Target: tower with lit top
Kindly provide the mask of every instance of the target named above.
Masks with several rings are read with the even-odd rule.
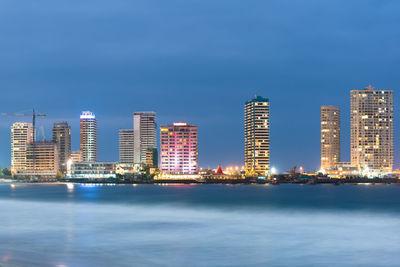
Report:
[[[269,100],[260,96],[256,96],[245,103],[245,167],[247,175],[262,176],[268,176],[270,173],[270,132],[269,109]]]

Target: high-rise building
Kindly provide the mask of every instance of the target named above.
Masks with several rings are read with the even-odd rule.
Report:
[[[270,135],[269,112],[269,100],[260,96],[257,96],[245,103],[245,164],[246,172],[251,175],[266,176],[270,174]]]
[[[336,163],[340,162],[340,108],[335,106],[321,106],[321,170],[327,170],[335,167]]]
[[[94,113],[87,111],[83,111],[80,117],[80,148],[82,152],[82,157],[83,161],[88,162],[97,162],[97,121]]]
[[[134,162],[134,130],[132,129],[120,129],[119,132],[119,163],[133,164]]]
[[[178,122],[180,123],[175,123],[171,126],[160,126],[161,138],[161,169],[164,173],[175,174],[193,174],[197,172],[198,168],[198,130],[196,126],[190,125],[185,122]]]
[[[155,112],[135,112],[133,116],[134,132],[134,163],[139,163],[146,164],[146,153],[149,148],[156,148],[156,123]]]
[[[49,142],[44,141],[42,142],[38,142],[27,144],[26,157],[26,169],[24,172],[25,175],[46,176],[56,176],[59,169],[59,157],[58,147],[57,143],[53,141]]]
[[[17,122],[12,125],[11,130],[11,169],[13,173],[18,170],[22,170],[26,168],[26,152],[27,144],[32,143],[34,133],[32,124],[24,122]]]
[[[69,160],[71,153],[71,128],[68,124],[67,122],[57,122],[53,124],[52,135],[53,141],[55,141],[58,147],[59,158],[60,166],[60,171],[65,172],[67,167],[66,165],[68,160]]]
[[[370,86],[362,90],[351,90],[351,162],[352,166],[357,167],[361,173],[376,172],[392,172],[394,158],[393,145],[393,90],[377,90]]]

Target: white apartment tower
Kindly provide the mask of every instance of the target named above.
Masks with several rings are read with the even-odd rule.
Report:
[[[16,171],[26,169],[26,157],[27,145],[34,140],[34,134],[33,127],[31,123],[21,122],[17,122],[12,125],[11,130],[11,169],[13,173]]]
[[[351,90],[351,162],[352,166],[357,167],[361,173],[366,172],[392,172],[394,158],[393,143],[393,90],[377,90],[370,86],[362,90]]]
[[[269,112],[269,100],[260,96],[257,96],[245,103],[245,166],[247,174],[258,176],[268,176],[270,173],[270,135]]]
[[[83,111],[80,117],[80,149],[82,153],[82,158],[84,162],[97,162],[97,121],[94,113],[87,111]]]
[[[134,134],[133,132],[134,138],[134,164],[139,163],[146,164],[146,154],[149,149],[156,148],[156,123],[155,112],[135,112],[133,116]]]
[[[335,167],[336,163],[340,162],[340,108],[335,106],[321,106],[321,170],[327,170]]]
[[[132,129],[120,129],[119,134],[119,163],[129,164],[133,164],[134,162],[134,130]]]

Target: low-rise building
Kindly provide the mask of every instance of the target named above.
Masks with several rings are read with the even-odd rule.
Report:
[[[112,178],[116,178],[116,164],[113,162],[73,162],[68,167],[66,178],[73,179],[99,179]]]
[[[78,151],[72,151],[70,156],[70,160],[73,162],[82,162],[83,160],[82,153],[79,149]]]
[[[17,171],[14,175],[21,176],[25,176],[45,178],[55,178],[60,169],[58,149],[56,142],[34,142],[26,145],[26,168],[22,170]]]

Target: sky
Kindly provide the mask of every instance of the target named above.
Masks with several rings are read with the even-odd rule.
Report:
[[[99,161],[118,161],[118,129],[133,128],[132,115],[134,111],[156,111],[158,126],[178,121],[186,121],[199,127],[199,165],[205,167],[243,165],[244,143],[244,103],[256,94],[270,99],[271,143],[271,164],[279,171],[289,170],[294,165],[303,166],[305,170],[318,170],[320,163],[320,105],[338,105],[342,113],[342,161],[349,161],[350,155],[350,90],[363,88],[371,84],[378,89],[395,90],[395,166],[399,167],[399,121],[397,112],[400,60],[400,1],[336,0],[168,0],[107,0],[1,0],[0,5],[0,81],[1,99],[0,112],[22,112],[33,108],[48,115],[45,119],[39,118],[37,125],[44,127],[47,140],[51,139],[51,126],[56,121],[68,121],[72,128],[72,149],[79,150],[79,116],[82,110],[91,110],[96,114],[98,121]],[[30,121],[29,117],[4,117],[0,118],[0,166],[10,165],[10,127],[14,121]]]

